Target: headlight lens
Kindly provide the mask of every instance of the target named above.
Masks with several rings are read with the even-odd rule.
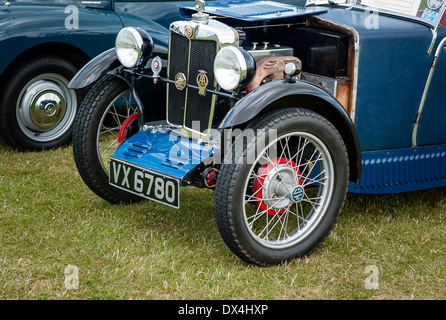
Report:
[[[136,66],[141,56],[142,50],[142,39],[138,32],[133,28],[129,27],[121,30],[118,34],[116,40],[116,51],[118,58],[123,65],[128,68],[132,68]]]
[[[128,68],[132,68],[139,65],[150,57],[153,51],[153,40],[148,34],[141,30],[132,27],[128,27],[123,29],[118,33],[115,44],[118,58],[123,65]]]
[[[214,71],[217,82],[224,90],[230,91],[236,89],[242,85],[248,83],[252,78],[255,73],[255,64],[254,60],[250,54],[244,50],[234,46],[228,46],[221,49],[218,53],[214,61]]]

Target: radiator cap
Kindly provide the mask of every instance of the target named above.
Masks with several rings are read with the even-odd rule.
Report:
[[[203,0],[195,0],[195,8],[198,13],[192,14],[192,17],[195,22],[202,24],[207,24],[209,19],[209,15],[203,12],[205,9],[205,1]]]

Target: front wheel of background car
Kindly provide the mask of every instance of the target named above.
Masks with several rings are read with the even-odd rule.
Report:
[[[348,183],[348,158],[345,145],[339,133],[333,125],[320,115],[305,109],[280,109],[253,121],[234,141],[230,152],[226,151],[224,162],[221,166],[215,193],[215,216],[220,233],[227,246],[239,257],[247,262],[262,266],[274,265],[296,258],[302,258],[312,253],[327,237],[339,216],[345,199]]]
[[[0,98],[0,130],[5,140],[11,147],[21,150],[38,150],[60,146],[68,143],[71,138],[72,128],[77,109],[78,103],[82,98],[82,91],[78,92],[68,88],[68,83],[79,69],[68,61],[62,58],[54,56],[38,56],[29,60],[12,70],[3,85]]]
[[[75,162],[80,175],[88,187],[99,196],[112,203],[129,203],[142,200],[137,196],[116,188],[109,184],[109,158],[117,148],[119,144],[118,140],[119,130],[126,119],[137,111],[137,107],[133,102],[131,91],[127,83],[121,79],[113,76],[106,75],[97,82],[88,93],[80,107],[73,127],[73,153]]]

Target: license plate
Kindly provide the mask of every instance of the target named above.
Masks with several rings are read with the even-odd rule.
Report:
[[[110,158],[110,176],[109,180],[110,184],[116,187],[148,199],[153,200],[172,207],[179,208],[179,180],[135,165],[120,161],[114,158]]]

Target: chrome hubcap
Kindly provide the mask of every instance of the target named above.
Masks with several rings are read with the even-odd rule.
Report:
[[[41,142],[47,142],[58,138],[68,131],[74,120],[77,109],[77,98],[74,90],[67,89],[68,81],[63,76],[56,74],[45,74],[37,77],[32,80],[24,87],[19,96],[16,110],[18,124],[24,134],[33,140]]]
[[[22,109],[24,113],[29,105],[29,113],[30,117],[24,117],[27,126],[36,130],[50,128],[58,124],[63,118],[66,108],[66,104],[64,98],[61,93],[55,90],[43,90],[35,95],[30,103],[28,105],[28,99],[23,101],[24,105]],[[49,88],[52,84],[46,84]]]
[[[269,171],[264,177],[264,181],[262,187],[262,192],[266,206],[273,210],[278,210],[286,208],[292,203],[289,202],[297,202],[293,196],[294,190],[300,185],[294,185],[299,178],[296,170],[288,165],[284,164],[271,168]]]

